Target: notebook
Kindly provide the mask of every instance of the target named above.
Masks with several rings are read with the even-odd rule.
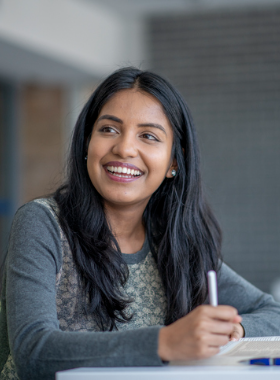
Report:
[[[234,342],[230,342],[226,345],[221,347],[219,353],[211,358],[199,360],[179,361],[174,361],[169,364],[173,365],[196,366],[204,365],[211,366],[244,366],[245,364],[240,362],[243,360],[247,360],[252,358],[263,357],[280,357],[280,336],[274,336],[272,337],[262,337],[246,338],[242,338],[238,341]]]

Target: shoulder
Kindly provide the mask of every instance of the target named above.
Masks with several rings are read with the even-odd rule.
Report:
[[[58,221],[58,208],[56,202],[51,198],[41,198],[27,203],[19,208],[15,215],[12,225],[10,236],[9,249],[18,252],[24,247],[24,255],[33,252],[34,255],[39,252],[45,247],[45,252],[49,252],[55,260],[59,266],[61,262],[61,242],[63,234]]]
[[[24,228],[29,226],[37,230],[43,225],[48,226],[52,226],[56,230],[60,230],[58,219],[58,207],[56,203],[53,198],[40,198],[27,203],[20,207],[15,214],[12,226],[12,232],[15,230]]]
[[[54,199],[52,198],[39,198],[26,203],[20,207],[17,211],[15,215],[15,220],[19,217],[30,216],[32,215],[37,217],[43,216],[57,218],[58,212],[58,207]]]

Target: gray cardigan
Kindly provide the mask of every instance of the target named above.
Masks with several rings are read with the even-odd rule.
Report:
[[[86,315],[82,306],[82,297],[77,274],[68,243],[60,227],[55,213],[47,200],[36,200],[20,208],[16,215],[13,223],[6,265],[1,303],[0,326],[0,379],[53,379],[56,371],[77,367],[112,366],[159,366],[163,364],[157,354],[159,330],[164,323],[166,300],[162,284],[153,258],[146,243],[141,251],[133,255],[123,255],[129,267],[129,278],[124,290],[128,296],[135,300],[128,311],[134,315],[130,323],[118,325],[119,331],[101,332],[92,317]],[[280,335],[280,305],[273,300],[271,296],[262,292],[239,276],[223,263],[218,276],[219,303],[235,306],[243,318],[242,322],[246,336],[257,336]]]

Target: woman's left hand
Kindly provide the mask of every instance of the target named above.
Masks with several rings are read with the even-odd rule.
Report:
[[[241,324],[239,323],[235,323],[233,329],[233,330],[230,336],[230,341],[237,341],[244,336],[244,330]]]

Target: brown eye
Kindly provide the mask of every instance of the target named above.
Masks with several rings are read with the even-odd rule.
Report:
[[[154,135],[147,133],[143,133],[145,134],[140,135],[146,139],[153,141],[159,141]]]
[[[117,133],[117,132],[113,127],[109,126],[104,126],[100,128],[101,133],[102,132],[109,133]]]

